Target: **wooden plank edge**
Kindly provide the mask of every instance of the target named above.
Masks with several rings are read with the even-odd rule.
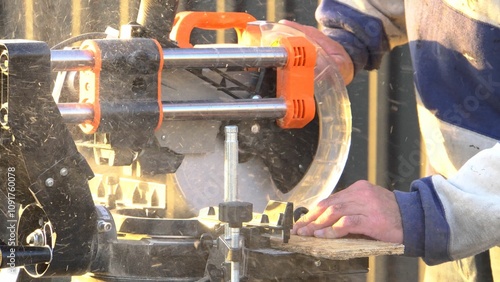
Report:
[[[383,242],[374,240],[364,239],[353,239],[349,238],[333,239],[325,239],[313,237],[308,237],[292,235],[289,243],[283,243],[281,239],[276,237],[271,237],[271,247],[275,249],[308,255],[319,258],[337,260],[345,260],[365,257],[385,255],[400,255],[404,253],[404,245],[400,244]]]

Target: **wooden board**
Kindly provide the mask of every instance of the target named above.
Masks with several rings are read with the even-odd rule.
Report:
[[[325,239],[312,237],[308,237],[292,235],[289,243],[284,243],[278,238],[271,238],[271,244],[272,248],[281,250],[309,255],[320,258],[338,260],[345,260],[364,257],[384,255],[398,255],[403,254],[405,245],[365,239],[348,239],[344,238],[340,239]]]

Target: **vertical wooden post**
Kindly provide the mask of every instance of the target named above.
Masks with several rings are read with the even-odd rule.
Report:
[[[285,14],[286,0],[268,0],[267,3],[266,20],[273,22],[275,22],[285,18]]]
[[[33,16],[34,9],[34,5],[33,0],[24,0],[24,4],[25,12],[24,10],[25,28],[25,38],[28,39],[34,39],[34,14]]]
[[[72,36],[80,35],[81,31],[81,13],[82,9],[81,2],[80,0],[72,0],[71,12],[72,16],[71,31]]]
[[[130,1],[128,0],[121,0],[119,3],[119,11],[120,15],[119,16],[120,26],[123,25],[124,25],[131,21],[130,16]]]
[[[389,60],[386,56],[383,60],[380,70],[369,72],[368,79],[368,98],[369,102],[368,115],[368,165],[368,181],[385,187],[385,175],[387,172],[387,134],[388,130],[387,126],[388,116],[388,85],[390,70],[388,66]],[[387,281],[387,266],[387,256],[369,257],[369,266],[370,270],[367,277],[367,282]]]
[[[225,43],[225,30],[217,30],[216,33],[216,43],[219,44]],[[226,6],[225,8],[226,2],[225,0],[216,0],[216,11],[219,12],[225,12],[226,10]]]

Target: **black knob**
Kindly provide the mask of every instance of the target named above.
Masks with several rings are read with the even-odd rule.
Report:
[[[242,223],[245,222],[251,221],[253,216],[253,207],[252,203],[246,202],[232,201],[234,202],[225,202],[219,204],[219,219],[220,221],[229,223],[229,227],[234,228],[238,228],[242,227]]]

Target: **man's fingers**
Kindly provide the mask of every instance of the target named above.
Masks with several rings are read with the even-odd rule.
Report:
[[[361,214],[364,212],[364,207],[358,203],[353,201],[339,201],[329,206],[312,224],[317,224],[320,226],[325,226],[326,224],[331,225],[338,221],[342,218],[346,216]]]
[[[315,41],[315,43],[323,48],[327,54],[331,56],[334,55],[344,55],[348,56],[344,49],[342,45],[334,41],[328,37],[315,27],[302,25],[295,22],[290,21],[286,20],[282,20],[278,22],[280,23],[289,26],[298,30],[302,32],[311,39]]]
[[[352,215],[350,216],[345,216],[340,219],[333,225],[322,229],[317,230],[314,232],[314,236],[320,238],[327,238],[331,239],[344,237],[349,234],[365,234],[363,227],[363,216],[359,215]]]
[[[316,230],[319,230],[329,226],[333,225],[340,220],[348,216],[359,214],[363,212],[363,206],[361,206],[355,202],[350,202],[340,201],[342,202],[330,203],[329,205],[316,219],[308,224],[300,226],[295,230],[298,235],[312,236]]]
[[[349,234],[350,233],[346,233],[342,231],[344,230],[335,230],[332,225],[323,229],[317,230],[314,232],[314,236],[319,238],[323,238],[334,239],[343,237]]]
[[[360,195],[354,188],[349,190],[344,190],[331,195],[327,198],[319,202],[316,207],[312,209],[298,220],[294,225],[293,232],[308,225],[312,222],[317,221],[320,216],[324,218],[326,217],[333,216],[335,221],[323,219],[319,220],[323,223],[326,222],[332,224],[341,217],[350,214],[361,214],[366,207],[365,199],[370,199],[370,194],[365,197],[360,197]]]
[[[307,26],[291,21],[287,20],[280,20],[278,23],[289,26],[296,29],[301,31],[305,33],[307,28]]]
[[[309,224],[317,219],[324,211],[326,207],[324,208],[320,206],[317,206],[306,214],[301,217],[294,225],[292,230],[292,234],[298,234],[297,230]]]
[[[317,204],[317,206],[312,209],[306,214],[301,217],[295,224],[292,231],[292,234],[296,234],[297,230],[304,227],[317,220],[327,209],[331,209],[331,206],[335,204],[334,201],[337,201],[331,197],[333,197],[334,196],[327,197],[329,198],[324,199]],[[312,232],[307,234],[312,235]],[[332,221],[332,223],[330,225],[334,223]]]
[[[282,20],[278,23],[283,24],[289,26],[298,30],[304,33],[309,37],[314,40],[317,44],[323,47],[325,45],[332,44],[333,40],[330,39],[326,36],[318,29],[314,27],[310,26],[303,25],[298,23],[286,20]]]

